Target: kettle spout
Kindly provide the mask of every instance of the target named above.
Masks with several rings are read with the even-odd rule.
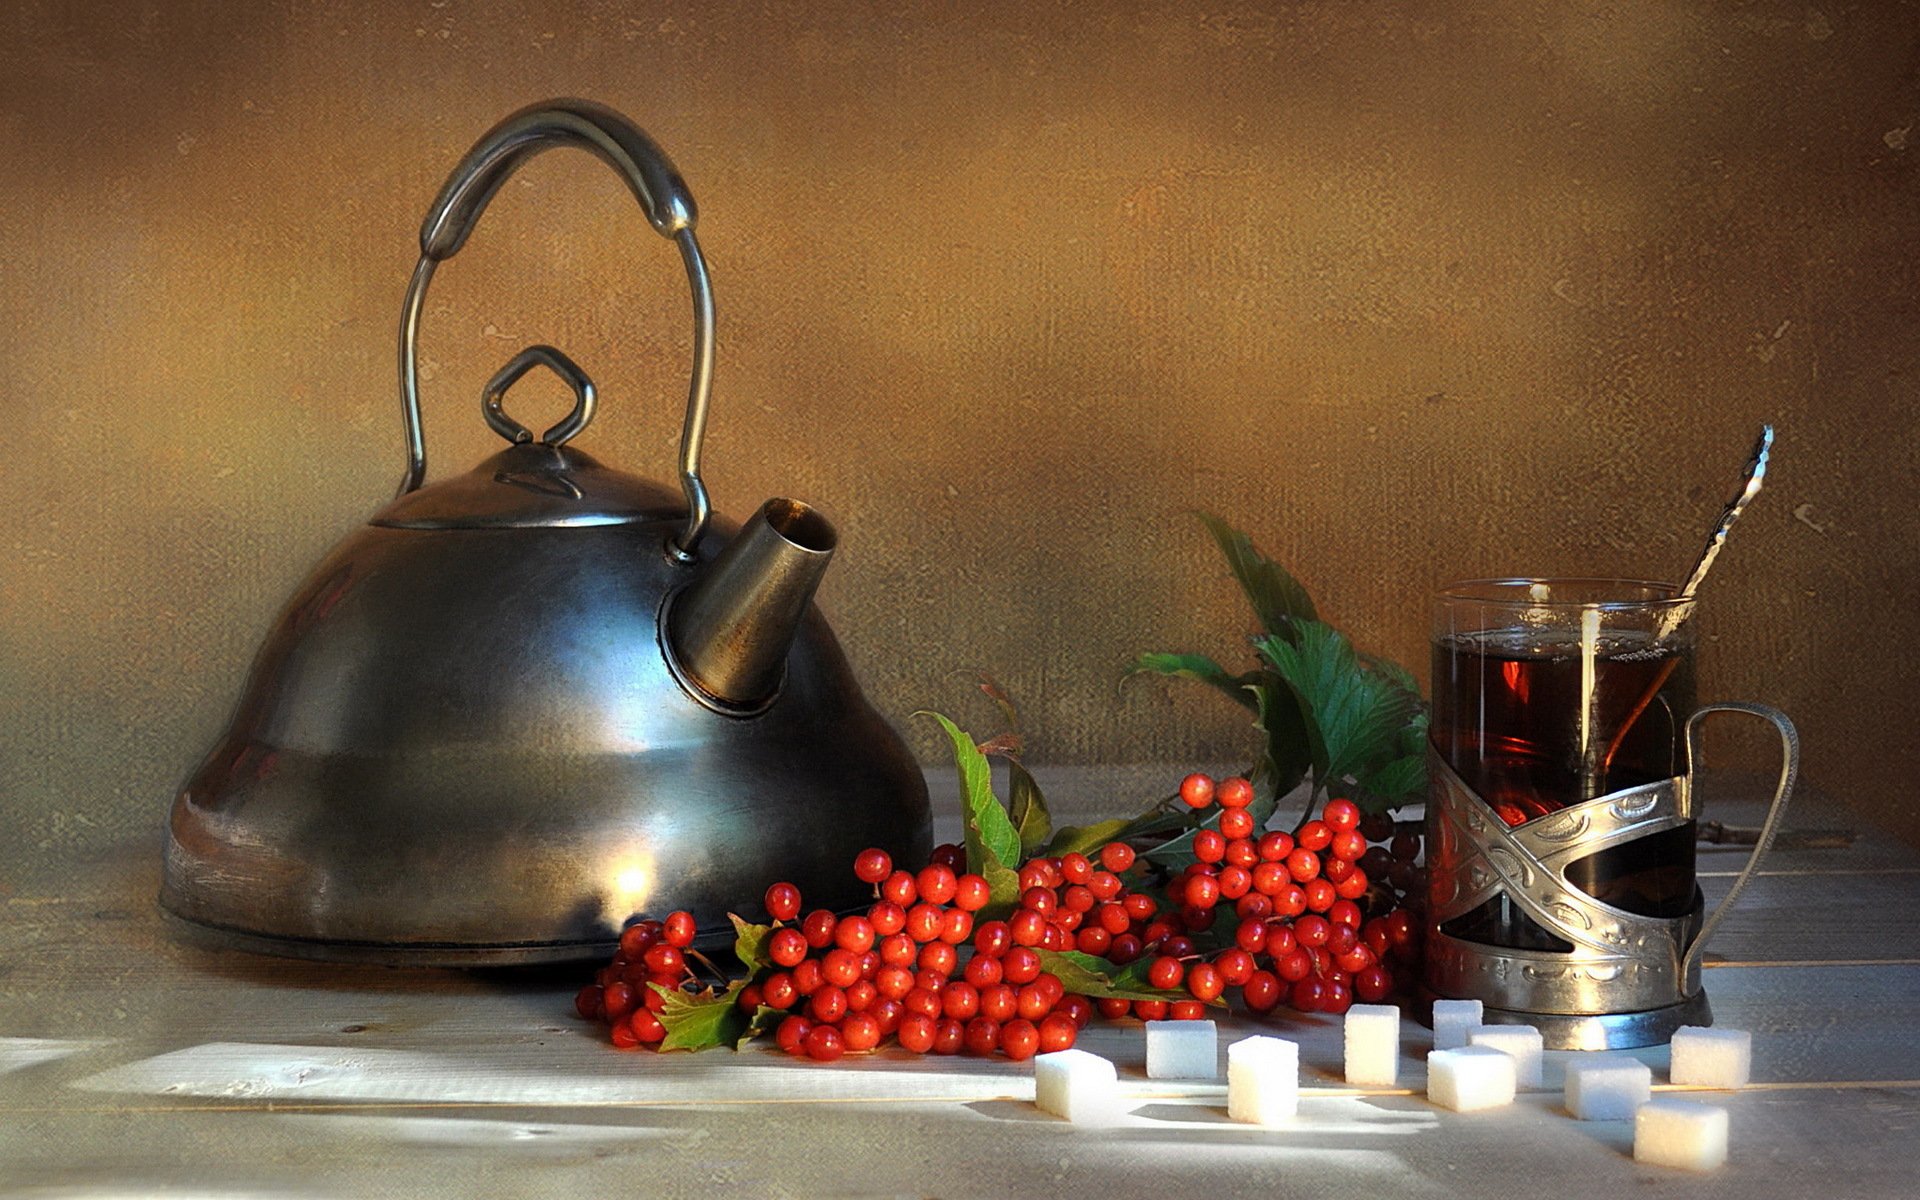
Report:
[[[780,687],[790,646],[832,555],[838,538],[831,524],[814,509],[798,501],[776,497],[762,506],[693,584],[673,600],[666,619],[666,639],[675,671],[699,698],[727,711],[752,711],[771,699]]]

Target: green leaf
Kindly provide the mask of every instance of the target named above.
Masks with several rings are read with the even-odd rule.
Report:
[[[1043,970],[1051,973],[1060,979],[1066,992],[1096,998],[1173,1001],[1191,999],[1187,991],[1156,988],[1146,981],[1150,960],[1142,959],[1123,967],[1105,959],[1075,951],[1064,952],[1041,950],[1039,954]],[[1212,1004],[1223,1005],[1224,1001],[1216,999]]]
[[[1297,628],[1295,641],[1272,635],[1256,640],[1257,648],[1290,688],[1304,713],[1311,742],[1316,793],[1352,777],[1372,761],[1395,753],[1402,728],[1419,712],[1417,701],[1393,682],[1361,667],[1347,637],[1318,621],[1304,621]]]
[[[1088,854],[1113,841],[1121,839],[1133,823],[1125,818],[1116,818],[1085,826],[1066,826],[1057,830],[1043,852],[1049,857],[1060,857],[1070,853]]]
[[[1419,691],[1417,683],[1411,671],[1391,660],[1371,654],[1361,653],[1358,658],[1367,668],[1378,673],[1403,690],[1417,696]]]
[[[1123,677],[1146,674],[1192,679],[1213,687],[1245,707],[1252,708],[1253,704],[1243,687],[1258,677],[1258,672],[1235,676],[1207,656],[1195,654],[1148,653],[1141,655],[1125,668]]]
[[[1294,625],[1299,622],[1314,621],[1317,615],[1314,604],[1303,586],[1279,564],[1263,556],[1253,545],[1250,538],[1217,516],[1201,512],[1200,518],[1221,549],[1264,629],[1269,633],[1291,638]]]
[[[1384,811],[1400,806],[1424,795],[1427,784],[1427,765],[1425,753],[1391,759],[1374,768],[1362,772],[1355,780],[1362,792],[1354,798],[1365,811]]]
[[[1245,691],[1254,699],[1256,716],[1254,727],[1264,735],[1263,747],[1252,777],[1257,792],[1267,795],[1275,802],[1298,786],[1313,763],[1313,744],[1303,711],[1283,678],[1272,672],[1263,672],[1258,675],[1259,682],[1247,685]]]
[[[765,1035],[775,1030],[783,1019],[789,1015],[789,1011],[760,1005],[755,1012],[734,1044],[734,1050],[742,1050],[754,1039]]]
[[[773,930],[771,926],[748,923],[736,914],[728,913],[729,918],[737,932],[733,951],[750,976],[771,965],[771,961],[766,954],[766,943]]]
[[[1043,794],[1030,773],[1017,758],[1008,758],[1009,774],[1009,801],[1010,819],[1018,834],[1021,862],[1033,856],[1045,846],[1052,833],[1052,822]]]
[[[735,1045],[749,1024],[749,1018],[741,1011],[737,1002],[738,994],[746,985],[747,980],[737,980],[722,992],[707,991],[696,995],[650,983],[649,987],[666,998],[659,1019],[668,1032],[660,1045],[659,1050],[701,1050],[723,1045]]]
[[[1020,835],[992,790],[990,765],[970,735],[940,713],[924,712],[940,724],[951,744],[959,776],[963,806],[964,838],[968,870],[984,877],[989,884],[991,900],[985,912],[999,913],[1002,908],[1010,908],[1019,895],[1018,877],[1015,868],[1020,860]]]

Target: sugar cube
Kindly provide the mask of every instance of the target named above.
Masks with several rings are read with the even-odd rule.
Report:
[[[1345,1077],[1349,1084],[1364,1086],[1393,1086],[1397,1081],[1401,1016],[1399,1007],[1390,1005],[1355,1004],[1347,1012],[1344,1023]]]
[[[1484,1023],[1483,1004],[1478,1000],[1461,1000],[1439,999],[1434,1001],[1432,1015],[1433,1045],[1436,1050],[1458,1049],[1467,1045],[1466,1030]]]
[[[1651,1071],[1645,1064],[1630,1055],[1591,1053],[1578,1056],[1567,1063],[1565,1074],[1565,1104],[1571,1114],[1579,1120],[1624,1120],[1632,1117],[1637,1108],[1648,1101],[1651,1090]]]
[[[1253,1036],[1230,1044],[1227,1049],[1228,1115],[1232,1120],[1268,1126],[1282,1124],[1297,1115],[1299,1098],[1299,1048],[1296,1042],[1269,1036]]]
[[[1216,1079],[1218,1074],[1217,1028],[1214,1022],[1205,1020],[1150,1020],[1145,1023],[1147,1077],[1155,1079]]]
[[[1455,1111],[1465,1112],[1506,1106],[1513,1102],[1516,1092],[1515,1061],[1511,1056],[1490,1047],[1465,1046],[1457,1049],[1431,1052],[1428,1056],[1428,1096],[1432,1102]]]
[[[1487,1046],[1511,1055],[1516,1062],[1516,1084],[1522,1088],[1539,1088],[1542,1080],[1543,1038],[1539,1030],[1529,1025],[1476,1025],[1467,1030],[1468,1044]]]
[[[1676,1030],[1671,1040],[1671,1058],[1670,1079],[1674,1084],[1719,1089],[1740,1089],[1749,1082],[1751,1067],[1751,1033],[1736,1029],[1683,1026]]]
[[[1116,1070],[1112,1062],[1085,1050],[1070,1049],[1035,1056],[1036,1105],[1041,1109],[1077,1124],[1098,1124],[1115,1120],[1121,1112]]]
[[[1636,1161],[1671,1167],[1703,1171],[1722,1166],[1728,1157],[1729,1114],[1726,1109],[1683,1099],[1662,1097],[1643,1104],[1635,1111],[1633,1153]]]

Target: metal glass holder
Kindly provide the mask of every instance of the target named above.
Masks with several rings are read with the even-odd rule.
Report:
[[[1686,825],[1697,818],[1691,775],[1621,790],[1511,827],[1435,753],[1431,753],[1428,855],[1431,882],[1426,983],[1434,996],[1482,999],[1488,1023],[1525,1023],[1539,1028],[1549,1049],[1609,1049],[1664,1043],[1681,1024],[1711,1024],[1711,1012],[1699,972],[1706,942],[1748,883],[1773,838],[1798,773],[1798,733],[1784,714],[1764,705],[1723,703],[1700,707],[1686,723],[1690,763],[1700,761],[1699,734],[1704,717],[1725,711],[1757,717],[1774,724],[1784,750],[1778,784],[1753,852],[1727,895],[1705,920],[1698,891],[1692,912],[1677,918],[1648,917],[1608,905],[1568,882],[1567,866],[1597,852]],[[1572,946],[1570,951],[1517,949],[1462,939],[1440,932],[1445,925],[1501,895],[1542,928]]]

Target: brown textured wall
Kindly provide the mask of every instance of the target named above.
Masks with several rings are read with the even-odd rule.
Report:
[[[672,151],[701,201],[722,316],[709,480],[721,510],[741,514],[772,493],[816,500],[842,525],[845,551],[822,597],[877,699],[893,715],[936,704],[986,724],[957,670],[988,667],[1026,703],[1039,759],[1119,761],[1232,758],[1245,743],[1238,712],[1208,696],[1149,681],[1116,691],[1117,665],[1148,647],[1233,652],[1244,610],[1187,512],[1218,510],[1296,568],[1363,644],[1420,664],[1426,590],[1446,577],[1499,572],[1677,574],[1728,491],[1758,423],[1779,423],[1777,469],[1710,586],[1703,694],[1776,701],[1802,721],[1812,780],[1920,833],[1914,680],[1916,268],[1920,255],[1920,35],[1913,6],[1827,3],[1384,5],[432,4],[8,5],[0,15],[0,377],[8,432],[0,489],[0,803],[14,847],[57,855],[158,824],[171,789],[216,732],[273,609],[326,545],[385,500],[400,469],[390,336],[422,212],[453,162],[493,120],[531,99],[578,93],[629,112]],[[429,441],[443,472],[489,450],[473,401],[484,378],[525,342],[551,339],[597,374],[604,414],[581,444],[651,474],[669,473],[689,335],[679,268],[609,173],[582,155],[549,155],[514,180],[432,296],[425,337]]]

